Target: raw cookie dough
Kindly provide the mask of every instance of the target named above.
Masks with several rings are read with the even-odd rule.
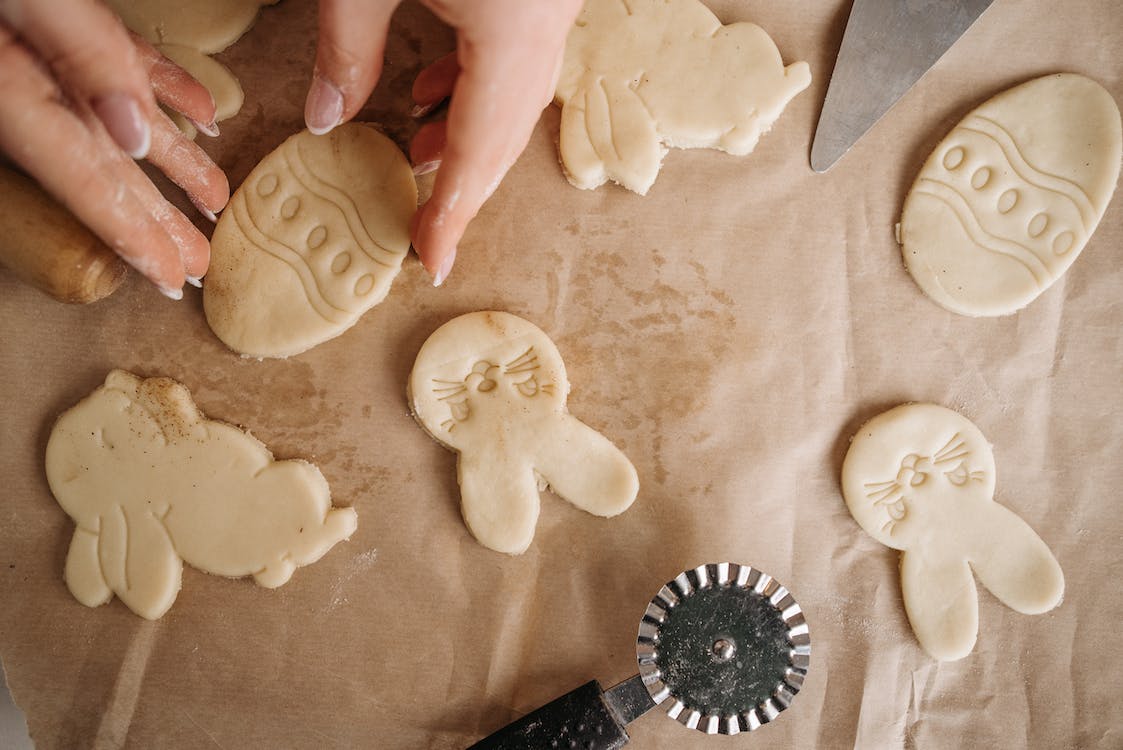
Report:
[[[185,70],[205,87],[211,94],[216,106],[216,122],[224,121],[234,116],[239,112],[244,101],[244,93],[237,78],[222,64],[193,48],[172,44],[155,46],[162,54]],[[193,124],[180,113],[170,110],[165,110],[178,127],[191,138],[195,138],[196,130]]]
[[[1005,605],[1025,614],[1041,614],[1059,605],[1065,587],[1061,567],[1040,537],[1019,516],[993,501],[996,473],[992,448],[976,426],[957,412],[933,404],[908,404],[889,410],[863,425],[853,439],[842,468],[842,490],[850,512],[866,532],[885,545],[902,551],[900,565],[903,599],[910,623],[924,651],[939,660],[957,660],[971,653],[978,631],[978,602],[974,575]]]
[[[410,246],[409,222],[417,207],[417,189],[409,162],[391,141],[369,126],[350,122],[320,137],[305,131],[291,137],[259,163],[231,199],[212,236],[212,257],[204,288],[204,306],[208,322],[218,337],[232,349],[253,357],[290,357],[341,334],[386,296]]]
[[[1000,316],[1018,311],[1050,287],[1076,259],[1097,226],[1113,194],[1120,169],[1122,135],[1119,108],[1102,86],[1079,75],[1057,74],[1033,80],[999,94],[967,115],[932,152],[906,198],[898,232],[905,264],[918,285],[933,301],[950,311],[969,316]]]
[[[811,83],[809,64],[800,61],[785,68],[778,49],[764,30],[751,23],[742,22],[724,26],[699,0],[588,0],[569,35],[554,101],[562,106],[560,144],[561,161],[570,183],[587,190],[611,180],[643,196],[657,176],[667,146],[679,148],[716,148],[738,156],[751,153],[761,135],[769,130],[789,101]]]
[[[409,381],[409,401],[416,419],[436,440],[459,454],[458,471],[463,516],[472,534],[485,547],[516,555],[526,550],[532,540],[539,511],[539,489],[548,485],[556,494],[592,514],[608,517],[621,513],[631,505],[639,491],[636,471],[625,455],[606,438],[568,413],[566,403],[569,385],[559,351],[543,331],[527,321],[503,312],[474,312],[456,318],[435,330],[418,353]]]
[[[115,593],[132,611],[148,619],[158,619],[171,607],[180,589],[183,560],[208,573],[230,577],[253,576],[258,584],[272,589],[287,582],[297,567],[316,562],[337,542],[348,539],[356,527],[356,512],[350,508],[332,509],[328,485],[317,467],[300,460],[277,461],[261,442],[231,425],[207,419],[197,408],[185,387],[167,378],[143,378],[115,369],[96,391],[61,416],[51,431],[46,452],[46,474],[53,495],[77,525],[66,560],[65,581],[78,601],[92,607],[107,603]]]
[[[274,4],[278,0],[106,0],[109,7],[120,16],[127,27],[154,44],[175,44],[194,48],[205,54],[214,54],[224,50],[236,41],[252,26],[261,7]]]
[[[210,92],[216,104],[216,123],[235,116],[243,104],[243,91],[238,81],[226,67],[210,58],[210,54],[221,52],[243,35],[253,25],[260,7],[272,4],[278,0],[108,0],[109,7],[119,15],[127,27],[153,44],[157,50],[188,72]],[[168,111],[169,116],[188,137],[195,138],[195,126],[179,113]]]

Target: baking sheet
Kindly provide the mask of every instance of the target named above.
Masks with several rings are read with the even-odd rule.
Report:
[[[459,748],[592,677],[607,686],[636,673],[634,638],[644,606],[660,585],[683,569],[723,559],[753,564],[787,584],[805,609],[813,638],[812,671],[794,706],[771,725],[749,736],[707,738],[653,712],[629,727],[635,748],[1006,746],[1105,748],[1123,745],[1123,659],[1115,631],[1122,619],[1123,464],[1122,205],[1117,197],[1082,257],[1059,283],[1017,316],[977,321],[947,313],[924,298],[903,268],[892,232],[905,191],[932,147],[970,108],[1010,85],[1056,70],[1089,74],[1123,101],[1123,8],[1113,0],[1001,0],[857,147],[825,176],[808,169],[809,145],[850,4],[844,0],[750,3],[711,2],[723,21],[755,19],[775,38],[786,60],[807,59],[815,77],[749,158],[707,151],[673,152],[645,199],[612,187],[581,193],[563,181],[554,150],[559,113],[547,110],[525,154],[468,232],[448,285],[436,291],[414,258],[408,260],[389,297],[343,336],[289,361],[245,361],[225,349],[206,328],[197,291],[174,304],[134,277],[110,299],[86,308],[58,305],[0,271],[0,477],[0,649],[12,691],[39,747],[300,747]],[[53,418],[100,384],[111,367],[180,379],[208,415],[247,426],[280,457],[309,457],[329,479],[335,502],[358,509],[358,533],[276,591],[186,570],[179,600],[159,622],[144,622],[116,601],[95,611],[70,596],[60,575],[73,525],[50,496],[41,466]],[[920,651],[903,615],[895,553],[867,537],[847,514],[836,479],[849,437],[863,420],[908,399],[934,401],[963,411],[994,442],[999,473],[997,499],[1021,515],[1048,543],[1067,574],[1065,601],[1049,614],[1023,617],[980,591],[981,633],[975,653],[960,662],[939,665]],[[410,419],[403,394],[412,359],[431,330],[459,313],[491,307],[532,319],[555,339],[569,367],[571,412],[611,437],[636,463],[643,488],[634,507],[616,519],[594,519],[546,493],[534,545],[520,558],[491,553],[471,540],[459,517],[453,455],[432,442]],[[243,80],[247,104],[217,140],[200,139],[237,186],[258,160],[298,127],[314,51],[314,5],[285,0],[221,58]],[[420,66],[452,48],[452,35],[416,4],[395,15],[383,81],[365,112],[404,146],[417,125],[407,117],[409,85]]]

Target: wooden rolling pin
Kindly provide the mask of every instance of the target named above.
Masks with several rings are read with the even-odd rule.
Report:
[[[118,288],[127,274],[127,264],[33,181],[4,167],[0,167],[0,265],[6,266],[19,278],[61,301],[69,303],[90,303],[106,297]]]

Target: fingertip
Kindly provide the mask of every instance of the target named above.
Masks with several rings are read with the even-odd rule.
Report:
[[[341,90],[318,73],[313,76],[305,106],[305,120],[308,130],[315,135],[323,135],[329,132],[341,123],[343,118],[344,100]]]
[[[115,143],[133,159],[142,159],[147,156],[151,147],[152,137],[151,128],[140,102],[132,95],[121,92],[114,92],[98,98],[92,102],[93,110]]]

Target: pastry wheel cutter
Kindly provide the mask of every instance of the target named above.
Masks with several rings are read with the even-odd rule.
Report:
[[[636,649],[639,674],[604,691],[595,679],[530,713],[472,746],[469,750],[551,750],[555,748],[580,748],[584,750],[616,750],[629,742],[625,726],[657,706],[686,727],[710,734],[734,734],[754,730],[778,717],[802,687],[810,662],[810,633],[801,608],[788,590],[767,574],[745,565],[717,562],[685,571],[663,586],[648,605],[640,623]]]

